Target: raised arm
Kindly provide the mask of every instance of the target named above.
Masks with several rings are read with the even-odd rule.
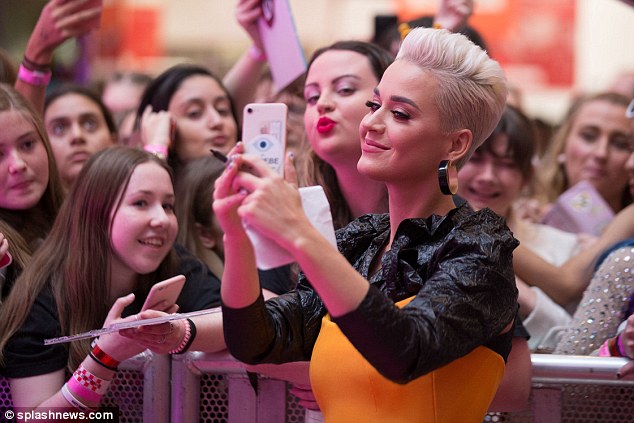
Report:
[[[241,56],[227,73],[223,79],[223,83],[232,97],[240,122],[242,119],[242,110],[245,105],[252,101],[263,67],[266,62],[266,58],[258,29],[257,21],[262,14],[261,7],[261,0],[239,0],[235,13],[236,19],[245,30],[251,39],[252,43],[251,47]]]
[[[261,161],[248,156],[237,155],[226,177],[234,178],[233,185],[238,190],[237,195],[236,223],[241,226],[239,220],[243,220],[246,225],[254,224],[262,234],[274,240],[293,255],[309,281],[316,281],[314,286],[332,316],[338,316],[356,309],[367,293],[369,284],[348,262],[335,247],[330,244],[309,221],[303,210],[299,193],[295,186],[286,182]],[[238,290],[238,298],[223,295],[223,302],[233,307],[243,307],[253,302],[259,293],[252,290],[249,300],[245,300],[246,295]],[[227,267],[230,259],[227,253],[227,241],[234,242],[227,234],[225,229],[225,258]],[[236,252],[244,258],[243,247],[241,242]],[[235,172],[241,168],[250,168],[249,172]],[[245,232],[244,236],[235,237],[235,242],[247,237]],[[340,284],[342,280],[346,281],[345,285]]]
[[[43,112],[46,89],[51,76],[51,65],[55,49],[68,39],[82,35],[94,29],[98,28],[101,16],[102,6],[102,0],[51,0],[44,7],[27,43],[23,60],[15,85],[16,90],[29,99],[38,111]]]
[[[561,305],[565,305],[573,301],[579,300],[589,283],[593,273],[597,258],[608,248],[620,241],[634,236],[634,205],[630,205],[616,215],[596,242],[570,259],[560,267],[549,264],[527,248],[520,245],[515,251],[513,263],[517,275],[528,284],[536,286],[540,288]]]

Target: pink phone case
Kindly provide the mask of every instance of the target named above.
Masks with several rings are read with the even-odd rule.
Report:
[[[286,132],[287,106],[282,103],[251,103],[244,106],[242,135],[245,152],[250,154],[257,155],[279,174],[283,176],[284,172],[284,157],[286,146]]]
[[[611,221],[614,216],[614,212],[591,184],[586,181],[581,181],[563,193],[557,200],[543,219],[542,223],[568,232],[577,233],[585,233],[597,236],[601,234],[607,224]]]
[[[259,31],[270,67],[275,87],[279,91],[303,74],[306,69],[306,62],[301,44],[298,37],[290,6],[288,0],[263,0],[262,5],[263,14],[258,23]]]
[[[142,310],[154,308],[155,306],[165,300],[167,303],[161,310],[165,310],[171,307],[176,301],[185,283],[185,276],[181,275],[178,275],[157,283],[153,285],[143,305]]]

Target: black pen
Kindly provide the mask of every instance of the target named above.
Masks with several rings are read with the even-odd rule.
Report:
[[[213,155],[213,156],[219,160],[224,163],[227,163],[228,159],[224,154],[217,150],[212,148],[210,151]]]

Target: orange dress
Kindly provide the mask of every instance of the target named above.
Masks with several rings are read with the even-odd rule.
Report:
[[[482,423],[504,373],[504,359],[489,348],[480,346],[467,355],[406,384],[398,384],[385,378],[360,354],[336,325],[327,315],[322,321],[321,330],[314,348],[310,365],[310,378],[314,394],[327,423],[373,422],[380,423]],[[401,308],[413,298],[395,304]]]

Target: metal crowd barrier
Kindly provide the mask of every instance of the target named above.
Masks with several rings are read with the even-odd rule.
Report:
[[[484,421],[489,422],[538,423],[634,423],[634,376],[629,376],[625,379],[617,379],[616,375],[618,371],[628,360],[622,358],[533,354],[531,358],[533,371],[531,396],[527,410],[514,413],[490,413]]]
[[[306,423],[311,419],[294,397],[288,393],[289,384],[282,380],[247,372],[247,366],[237,361],[225,352],[213,354],[192,352],[174,357],[144,353],[123,363],[102,405],[107,407],[116,406],[120,411],[120,422],[183,423]],[[532,358],[533,372],[531,397],[526,411],[511,413],[488,413],[484,422],[541,423],[634,423],[634,376],[617,380],[616,373],[628,360],[620,358],[610,358],[533,354]],[[11,405],[9,384],[0,377],[0,409],[8,409]],[[280,379],[285,377],[282,371]]]
[[[305,421],[305,410],[289,392],[287,382],[253,373],[248,374],[246,365],[236,360],[226,352],[208,354],[210,353],[191,352],[183,355],[173,356],[172,363],[172,389],[171,410],[172,422],[187,423],[207,422],[246,423],[301,423]]]

